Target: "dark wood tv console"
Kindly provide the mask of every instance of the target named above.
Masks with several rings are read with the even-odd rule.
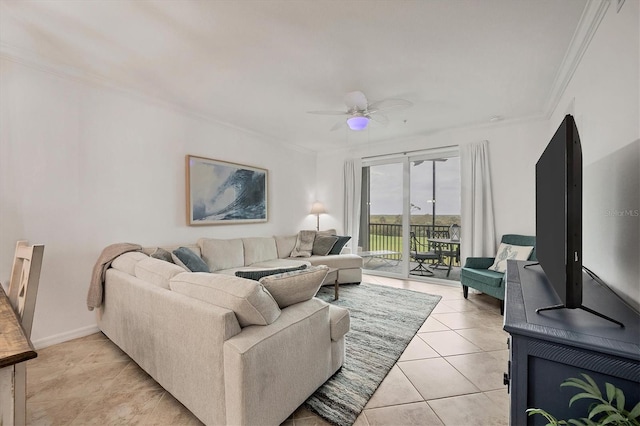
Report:
[[[572,387],[559,387],[569,377],[581,377],[581,372],[590,375],[598,384],[603,393],[606,381],[624,390],[628,411],[640,400],[640,315],[610,290],[584,274],[583,283],[583,305],[622,322],[623,327],[580,309],[564,309],[535,313],[538,308],[560,303],[540,265],[523,268],[530,262],[508,261],[506,284],[504,328],[509,334],[510,359],[505,379],[510,395],[510,425],[546,424],[546,420],[540,415],[528,417],[525,410],[529,408],[543,408],[558,419],[586,417],[590,402],[578,401],[569,408],[568,401],[580,390]]]

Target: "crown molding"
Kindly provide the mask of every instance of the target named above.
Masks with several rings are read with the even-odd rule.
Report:
[[[316,151],[288,142],[280,140],[272,136],[250,129],[238,126],[221,120],[197,110],[186,107],[170,100],[144,93],[138,90],[128,88],[102,76],[84,71],[74,67],[49,61],[32,52],[14,47],[0,40],[0,58],[5,59],[48,74],[85,84],[116,92],[126,97],[150,104],[158,106],[195,119],[211,123],[234,130],[273,144],[279,145],[291,150],[305,154],[317,154]]]
[[[547,118],[551,117],[557,107],[560,100],[580,63],[582,58],[606,13],[612,0],[588,0],[576,29],[574,33],[562,63],[557,73],[544,110]]]

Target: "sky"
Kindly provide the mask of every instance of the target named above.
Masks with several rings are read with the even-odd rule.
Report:
[[[376,215],[384,214],[391,215],[402,214],[403,193],[402,188],[402,163],[371,166],[371,214]],[[460,164],[459,157],[453,157],[443,161],[436,161],[436,215],[459,215],[461,211],[460,198]],[[432,200],[432,178],[433,174],[432,161],[425,161],[417,165],[412,161],[410,169],[411,182],[410,201],[412,205],[412,214],[430,214],[432,210],[432,203],[427,200]]]

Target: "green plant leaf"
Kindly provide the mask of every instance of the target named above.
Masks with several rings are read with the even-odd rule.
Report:
[[[547,412],[545,410],[536,408],[531,408],[526,410],[526,413],[530,416],[538,414],[544,416],[547,420],[549,422],[548,425],[557,425],[561,423],[558,423],[557,419]]]
[[[583,373],[581,374],[592,387],[594,391],[593,394],[599,396],[597,397],[602,398],[602,395],[597,384],[596,383],[589,375]]]
[[[615,388],[616,394],[616,406],[618,410],[618,411],[623,412],[625,407],[626,400],[625,399],[624,393],[621,389],[617,388]]]
[[[589,423],[583,422],[579,421],[581,420],[573,419],[569,419],[568,421],[568,425],[569,424],[577,426],[587,426],[588,424]]]
[[[620,422],[620,423],[624,424],[626,420],[621,414],[616,412],[616,413],[611,414],[602,420],[600,423],[603,426],[607,424]]]
[[[633,408],[629,414],[628,417],[630,419],[635,419],[639,417],[640,415],[640,402],[638,402]]]
[[[603,413],[608,413],[610,412],[617,413],[617,411],[610,404],[606,403],[601,403],[603,404],[598,404],[593,407],[589,410],[589,414],[587,418],[592,419],[598,414]]]
[[[571,398],[569,402],[569,406],[571,406],[575,401],[583,399],[593,399],[599,401],[603,401],[602,399],[595,396],[590,393],[583,392],[575,395]]]
[[[584,381],[577,378],[569,378],[563,382],[560,386],[563,387],[567,386],[574,387],[581,389],[590,394],[595,395],[600,397],[602,396],[598,388],[595,388],[588,383]]]
[[[611,403],[615,397],[616,391],[616,390],[615,386],[610,383],[606,382],[605,385],[606,393],[608,402]]]

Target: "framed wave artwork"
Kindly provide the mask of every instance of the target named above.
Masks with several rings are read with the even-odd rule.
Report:
[[[267,222],[268,218],[267,170],[259,168],[206,158],[186,155],[186,164],[187,220],[189,225],[208,225]]]

